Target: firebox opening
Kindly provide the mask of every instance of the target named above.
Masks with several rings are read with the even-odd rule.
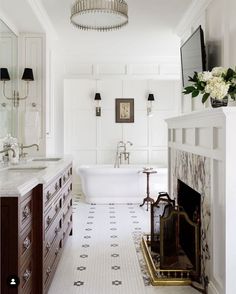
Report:
[[[201,224],[200,225],[201,215],[201,195],[196,191],[190,187],[180,180],[178,180],[178,190],[177,201],[179,206],[186,212],[188,216],[191,221],[199,224],[198,229],[199,227],[199,236],[200,236]],[[184,251],[189,259],[193,265],[193,267],[198,269],[195,275],[199,275],[200,269],[200,252],[198,257],[196,255],[196,245],[200,248],[200,238],[199,239],[199,244],[196,244],[195,245],[196,240],[190,227],[184,222],[180,220],[179,242]]]

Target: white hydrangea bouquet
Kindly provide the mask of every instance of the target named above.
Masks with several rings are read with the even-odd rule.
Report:
[[[186,94],[192,94],[192,99],[200,94],[202,94],[202,103],[205,103],[209,97],[218,100],[222,100],[229,96],[234,100],[236,95],[236,73],[233,69],[229,68],[227,69],[223,67],[215,67],[210,71],[198,72],[200,73],[195,72],[193,77],[189,77],[189,81],[192,82],[192,85],[185,87],[183,93]]]

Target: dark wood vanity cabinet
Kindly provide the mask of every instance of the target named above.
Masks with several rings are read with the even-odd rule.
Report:
[[[47,293],[68,236],[72,233],[72,198],[71,194],[72,188],[72,166],[69,165],[61,172],[47,185],[39,185],[22,197],[1,197],[1,288],[0,294],[38,294]],[[18,288],[8,288],[7,279],[10,275],[15,275],[19,277],[20,281]]]

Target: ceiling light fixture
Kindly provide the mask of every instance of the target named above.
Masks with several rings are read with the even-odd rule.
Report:
[[[71,23],[80,29],[85,30],[108,31],[120,28],[128,23],[128,7],[127,3],[123,0],[77,0],[73,5],[71,11],[71,18],[70,16]]]

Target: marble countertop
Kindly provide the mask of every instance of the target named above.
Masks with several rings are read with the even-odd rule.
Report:
[[[15,197],[24,195],[35,187],[39,184],[47,185],[56,176],[63,172],[64,169],[72,162],[72,158],[68,156],[64,157],[60,157],[61,159],[57,161],[34,161],[31,159],[27,160],[27,162],[16,164],[18,165],[8,165],[10,166],[0,168],[0,197]],[[36,169],[40,167],[45,168],[41,170]],[[23,168],[22,170],[16,170],[19,168]],[[23,169],[28,167],[28,170]],[[29,168],[33,168],[31,171]]]

